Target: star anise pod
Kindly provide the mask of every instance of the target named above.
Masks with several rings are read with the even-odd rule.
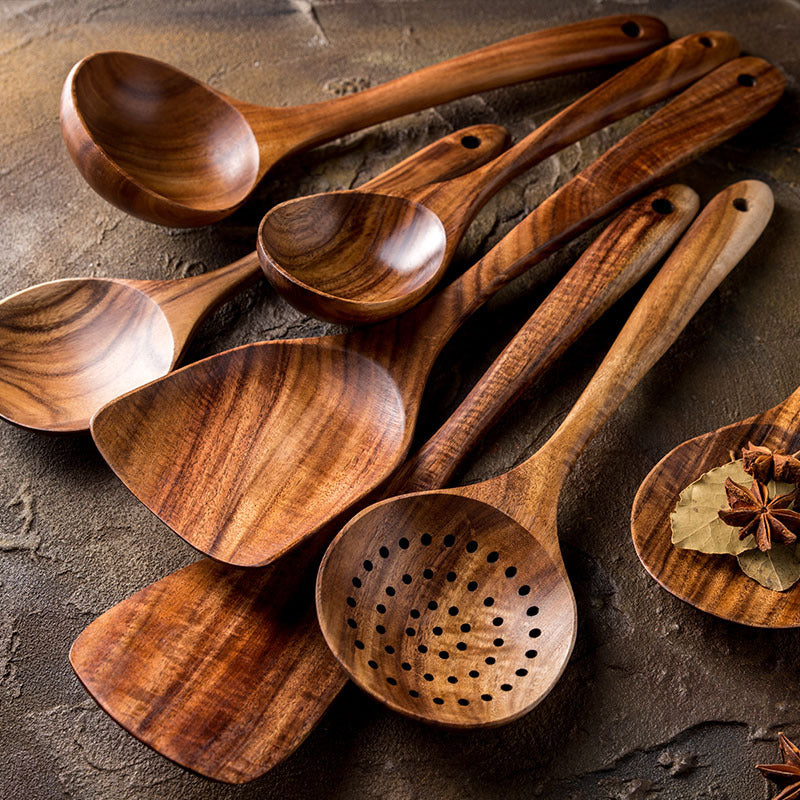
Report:
[[[797,457],[798,453],[788,455],[775,452],[765,446],[757,446],[749,441],[747,447],[742,448],[742,458],[744,470],[762,483],[767,483],[773,476],[775,480],[796,484],[800,483],[800,461]]]
[[[800,800],[800,749],[790,741],[783,733],[779,733],[779,741],[781,753],[784,763],[780,764],[755,765],[766,778],[775,782],[790,782],[773,800]]]
[[[773,541],[789,544],[794,543],[800,530],[800,513],[789,509],[797,494],[798,489],[770,500],[767,485],[755,479],[750,490],[727,477],[725,487],[730,508],[719,510],[718,515],[725,524],[735,527],[740,527],[739,537],[741,541],[749,535],[754,535],[758,547],[762,552],[771,549]]]

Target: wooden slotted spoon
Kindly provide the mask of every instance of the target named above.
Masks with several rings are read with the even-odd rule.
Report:
[[[165,756],[210,777],[239,784],[266,772],[297,748],[347,681],[321,635],[313,608],[313,583],[322,552],[350,515],[332,519],[311,542],[268,567],[256,570],[234,569],[206,559],[170,575],[115,606],[87,627],[74,643],[70,657],[77,675],[102,708],[127,730]],[[678,185],[657,190],[619,215],[568,272],[446,423],[381,491],[382,496],[443,486],[464,455],[521,391],[541,375],[578,336],[668,250],[696,214],[699,199],[690,188]]]
[[[471,486],[405,495],[382,501],[359,513],[331,544],[322,561],[317,582],[317,607],[321,629],[335,656],[357,684],[390,707],[415,718],[458,728],[504,724],[530,711],[555,685],[567,664],[575,639],[578,612],[559,549],[556,517],[560,490],[580,452],[652,365],[661,357],[705,300],[760,235],[772,211],[772,195],[766,184],[745,180],[720,193],[708,204],[651,283],[593,378],[563,423],[536,454],[509,472]],[[734,198],[745,198],[747,210],[741,210]]]
[[[449,60],[364,91],[328,101],[296,107],[263,107],[235,100],[163,62],[127,52],[99,52],[78,61],[67,77],[61,96],[61,128],[69,153],[84,178],[104,198],[127,212],[159,224],[190,227],[208,224],[228,216],[245,200],[272,166],[290,154],[380,122],[477,92],[524,81],[639,58],[668,41],[665,24],[652,17],[627,15],[596,19],[517,37]]]
[[[721,66],[665,106],[541,204],[460,278],[419,306],[386,323],[340,335],[250,344],[197,362],[109,403],[94,416],[91,427],[95,442],[109,465],[137,497],[190,544],[216,559],[240,566],[263,566],[315,533],[321,526],[379,485],[399,464],[409,447],[425,382],[436,357],[460,324],[495,292],[577,234],[680,165],[746,127],[776,103],[784,88],[782,73],[759,58],[741,58]]]
[[[267,279],[295,306],[315,316],[341,323],[373,323],[392,317],[415,305],[440,282],[464,233],[485,203],[512,179],[554,153],[613,122],[676,93],[739,53],[738,42],[729,34],[711,31],[689,35],[655,52],[616,75],[554,116],[501,156],[471,174],[399,194],[378,193],[369,189],[355,193],[328,192],[287,201],[270,210],[261,221],[257,248]]]
[[[227,266],[198,276],[174,280],[126,280],[111,278],[78,278],[59,280],[33,286],[0,301],[0,417],[18,425],[45,432],[88,431],[91,416],[108,401],[168,373],[182,356],[197,327],[216,308],[261,276],[258,257],[255,252]],[[385,192],[406,191],[427,182],[450,179],[486,162],[501,152],[509,136],[503,127],[479,124],[450,134],[416,153],[365,184],[364,190]]]

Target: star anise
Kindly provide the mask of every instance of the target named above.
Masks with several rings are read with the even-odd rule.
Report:
[[[755,479],[750,490],[727,477],[725,484],[725,488],[730,508],[719,510],[718,515],[725,524],[735,527],[740,527],[739,537],[741,541],[749,535],[754,535],[758,547],[762,552],[771,549],[773,541],[789,544],[794,543],[800,530],[800,513],[790,509],[798,489],[770,500],[767,485]]]
[[[748,441],[748,446],[742,449],[742,457],[744,470],[762,483],[767,483],[773,476],[776,480],[796,484],[800,483],[800,461],[797,457],[798,453],[788,455],[775,452],[765,446],[757,446]]]
[[[777,782],[791,782],[772,800],[800,800],[800,749],[790,741],[783,733],[779,733],[779,741],[781,753],[784,763],[779,764],[755,765],[767,779]]]

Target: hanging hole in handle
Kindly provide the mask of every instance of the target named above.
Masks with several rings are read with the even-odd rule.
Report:
[[[699,43],[704,47],[708,48],[713,47],[714,43],[709,37],[705,36],[701,36],[699,39]]]
[[[667,198],[657,198],[652,201],[651,206],[655,212],[664,215],[668,215],[674,211],[674,205]]]
[[[475,149],[479,147],[481,143],[481,141],[479,137],[472,135],[467,135],[461,138],[461,145],[468,149]]]
[[[757,82],[755,76],[745,73],[738,75],[737,82],[738,80],[739,85],[750,88],[755,86]]]
[[[735,209],[741,212],[745,212],[749,210],[749,206],[747,200],[744,198],[738,197],[733,200],[732,204]]]
[[[642,31],[640,26],[636,22],[632,21],[628,21],[623,23],[621,27],[622,32],[627,36],[631,38],[637,38],[641,35]]]

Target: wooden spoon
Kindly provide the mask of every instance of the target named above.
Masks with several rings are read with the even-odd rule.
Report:
[[[728,62],[669,103],[540,205],[472,268],[434,297],[400,317],[372,327],[340,335],[246,345],[195,363],[108,404],[94,416],[91,427],[95,442],[110,466],[139,499],[192,545],[214,558],[242,566],[262,566],[283,554],[384,481],[399,464],[409,447],[425,382],[438,353],[462,322],[497,290],[580,232],[680,165],[747,126],[776,103],[785,85],[781,73],[761,59],[746,58]]]
[[[256,252],[214,272],[178,280],[147,281],[106,278],[83,278],[60,280],[34,286],[0,301],[0,417],[16,424],[41,431],[60,432],[88,430],[90,417],[108,401],[169,372],[180,359],[196,329],[212,311],[261,276]],[[509,135],[503,127],[479,124],[456,132],[426,147],[364,185],[368,190],[389,192],[408,189],[430,181],[449,179],[490,159],[502,151]]]
[[[740,52],[735,38],[719,31],[690,35],[654,52],[576,101],[502,155],[474,173],[432,186],[393,194],[364,191],[348,194],[328,192],[283,202],[265,214],[259,230],[258,251],[265,274],[276,289],[301,310],[327,320],[345,323],[377,322],[396,315],[418,303],[440,281],[469,225],[486,202],[509,181],[545,158],[594,131],[681,90]]]
[[[382,501],[359,513],[333,541],[322,561],[317,582],[317,607],[321,630],[333,652],[353,680],[388,706],[412,717],[455,727],[502,725],[528,712],[549,692],[561,676],[574,646],[577,620],[575,601],[558,546],[557,509],[561,487],[583,448],[648,370],[665,352],[697,310],[763,230],[772,208],[771,192],[764,184],[747,180],[716,196],[651,283],[593,378],[563,423],[536,454],[509,472],[471,486],[411,494]],[[731,201],[746,194],[753,210],[741,212]],[[735,244],[730,249],[716,245],[727,240]]]
[[[665,24],[650,16],[626,15],[596,19],[517,37],[432,66],[373,88],[325,102],[295,107],[262,107],[235,100],[167,64],[143,56],[117,51],[92,54],[76,64],[66,79],[61,99],[61,128],[68,150],[81,174],[100,195],[127,212],[159,224],[190,227],[207,224],[228,216],[248,197],[265,173],[285,156],[383,121],[477,92],[523,81],[639,58],[667,41]]]
[[[332,519],[313,540],[270,567],[256,570],[234,569],[206,559],[166,577],[109,610],[87,628],[74,643],[70,657],[79,678],[105,711],[134,735],[164,755],[209,777],[231,782],[249,781],[276,765],[302,742],[347,680],[322,638],[313,608],[313,583],[322,551],[355,509],[339,519]],[[581,333],[672,245],[696,213],[699,198],[688,187],[672,186],[643,198],[615,219],[568,273],[447,422],[381,491],[382,495],[443,486],[457,464],[518,393],[540,376]]]
[[[800,388],[780,404],[760,414],[693,438],[674,448],[652,469],[639,488],[633,504],[631,525],[635,549],[645,569],[666,589],[686,602],[704,611],[734,622],[757,627],[780,628],[800,627],[800,589],[797,585],[784,592],[771,591],[746,576],[732,558],[676,548],[671,541],[670,516],[683,489],[707,471],[730,461],[731,452],[738,454],[749,441],[782,452],[794,453],[800,448]],[[732,188],[729,196],[748,208],[747,215],[767,220],[772,207],[765,198]],[[730,259],[741,255],[733,246],[746,251],[747,241],[733,244]],[[715,249],[722,249],[722,241],[713,243]]]

